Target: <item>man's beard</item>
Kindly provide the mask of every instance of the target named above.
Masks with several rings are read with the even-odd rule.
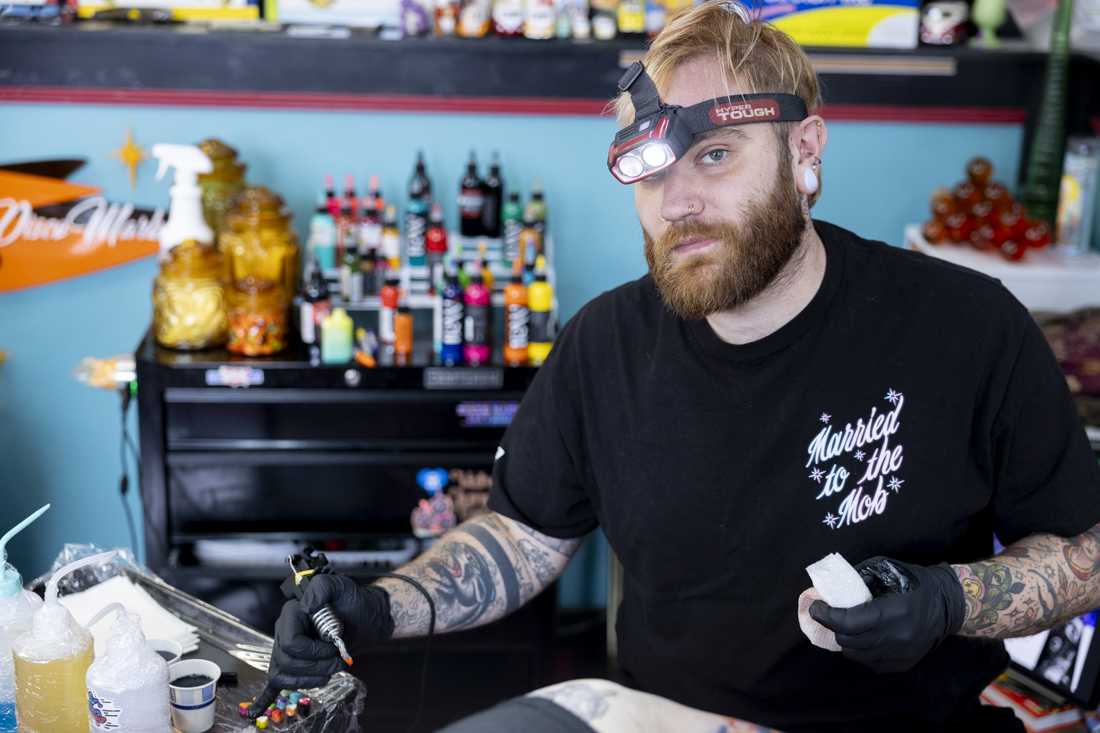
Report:
[[[752,207],[746,220],[738,224],[691,221],[672,224],[657,241],[645,232],[645,253],[651,275],[666,305],[682,319],[700,319],[708,315],[733,308],[750,300],[772,283],[799,248],[806,225],[789,166],[781,164],[772,191],[765,201]],[[686,238],[716,239],[713,251],[701,254],[675,255],[672,250]]]

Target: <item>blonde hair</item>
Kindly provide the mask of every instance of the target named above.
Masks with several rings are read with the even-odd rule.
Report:
[[[721,61],[727,84],[738,86],[743,93],[784,93],[796,95],[803,100],[809,114],[816,114],[822,103],[817,75],[807,55],[790,36],[758,18],[736,0],[709,0],[674,15],[653,41],[641,61],[662,96],[674,71],[685,62],[701,57],[711,57]],[[622,93],[610,103],[621,129],[633,122],[634,109],[629,93]],[[782,161],[790,159],[787,141],[793,123],[774,123]]]
[[[803,100],[811,115],[822,105],[817,76],[807,55],[791,37],[769,24],[754,17],[741,5],[731,0],[710,0],[673,16],[665,27],[654,39],[642,60],[648,74],[663,95],[674,70],[688,60],[711,55],[723,63],[727,81],[739,85],[745,93],[772,92],[794,94]],[[621,94],[613,103],[620,126],[624,127],[632,121],[634,111],[628,94]]]

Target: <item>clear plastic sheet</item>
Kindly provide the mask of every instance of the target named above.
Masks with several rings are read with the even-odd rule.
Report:
[[[202,643],[199,651],[187,658],[204,658],[208,652],[227,655],[237,662],[238,681],[236,686],[219,685],[214,731],[220,733],[255,731],[256,727],[238,714],[238,703],[258,696],[266,684],[266,671],[273,643],[272,638],[242,623],[235,617],[169,585],[147,569],[137,564],[128,550],[120,549],[112,561],[87,567],[68,576],[59,586],[60,595],[78,592],[122,573],[142,587],[165,609],[197,628]],[[299,733],[363,733],[362,719],[366,703],[366,689],[362,681],[345,673],[337,673],[325,687],[307,691],[313,702],[310,716],[286,719],[278,725],[270,724],[266,730]],[[66,544],[54,565],[56,569],[69,562],[103,551],[94,545]],[[35,581],[33,588],[44,588],[47,575]],[[212,659],[223,666],[225,660]]]

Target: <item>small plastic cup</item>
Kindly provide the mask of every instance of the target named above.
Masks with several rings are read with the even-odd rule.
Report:
[[[169,687],[172,723],[179,733],[203,733],[213,727],[215,718],[217,680],[221,677],[221,669],[214,663],[200,658],[175,662],[169,666]],[[202,675],[210,678],[209,682],[198,686],[190,687],[177,686],[174,681],[192,675]]]
[[[167,664],[170,665],[180,660],[183,653],[182,645],[177,641],[166,639],[149,639],[146,643],[148,647],[165,659]]]

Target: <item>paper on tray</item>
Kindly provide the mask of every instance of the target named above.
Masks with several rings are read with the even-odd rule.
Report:
[[[85,625],[103,608],[113,602],[121,603],[130,613],[135,613],[140,617],[142,629],[147,639],[170,639],[182,644],[184,654],[198,649],[198,637],[196,629],[164,609],[144,590],[124,576],[116,576],[83,591],[62,597],[60,601],[73,615],[80,624]],[[89,629],[95,641],[95,653],[98,658],[105,652],[105,645],[114,622],[109,618],[100,621]]]

